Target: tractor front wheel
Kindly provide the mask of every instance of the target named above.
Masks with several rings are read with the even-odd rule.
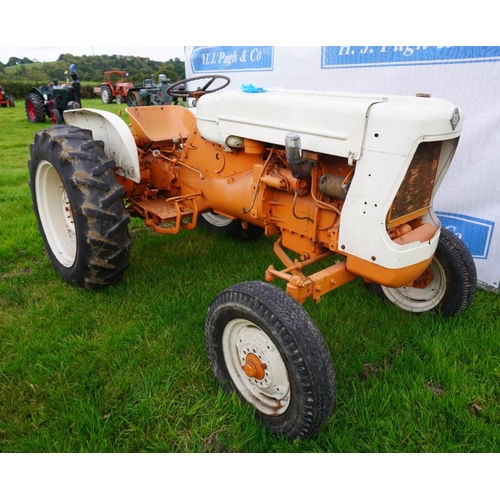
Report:
[[[205,323],[206,346],[211,367],[217,379],[230,391],[236,391],[242,399],[254,407],[257,416],[271,431],[283,434],[290,439],[310,437],[322,427],[332,413],[336,395],[336,380],[332,359],[321,333],[303,307],[282,290],[271,284],[260,282],[245,282],[228,288],[214,299],[208,310]]]
[[[46,119],[46,111],[44,102],[43,98],[39,95],[35,93],[29,93],[25,98],[25,107],[27,118],[30,123],[44,123]]]
[[[51,120],[52,124],[57,125],[63,123],[63,119],[61,114],[58,109],[53,108],[51,111],[50,122]]]
[[[60,126],[38,131],[30,148],[31,157],[28,163],[30,176],[29,183],[33,201],[33,206],[44,245],[54,267],[66,282],[84,288],[101,288],[118,282],[128,266],[128,254],[131,242],[128,230],[129,216],[125,209],[123,201],[124,189],[117,181],[114,172],[115,162],[105,156],[102,143],[93,139],[90,131],[70,126]]]
[[[401,309],[416,313],[435,311],[446,317],[453,317],[463,312],[469,306],[473,299],[477,284],[477,274],[474,261],[466,245],[456,236],[446,228],[442,228],[436,254],[429,267],[411,286],[405,286],[398,288],[391,288],[372,283],[368,283],[368,288],[384,300],[387,300]]]

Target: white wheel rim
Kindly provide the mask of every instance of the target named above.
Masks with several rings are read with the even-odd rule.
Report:
[[[252,322],[242,319],[236,319],[229,322],[224,329],[222,340],[223,355],[228,371],[233,383],[242,396],[259,411],[265,415],[276,416],[283,414],[287,409],[290,403],[290,383],[287,369],[282,357],[275,345],[264,331]],[[262,378],[248,376],[243,367],[250,354],[260,360],[265,372]]]
[[[235,220],[224,216],[212,213],[205,213],[201,215],[206,219],[207,223],[208,222],[214,226],[219,227],[225,227],[232,223]]]
[[[66,191],[59,175],[54,167],[48,162],[44,160],[39,163],[35,178],[35,188],[38,211],[45,236],[53,254],[64,267],[71,267],[75,261],[76,257],[76,235],[73,214]]]
[[[412,312],[423,312],[431,310],[440,304],[446,292],[446,277],[445,272],[441,264],[435,258],[431,264],[431,268],[433,276],[431,283],[427,287],[423,288],[410,287],[406,286],[398,288],[381,287],[388,300],[402,309]]]

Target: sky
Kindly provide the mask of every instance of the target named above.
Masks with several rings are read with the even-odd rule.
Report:
[[[6,64],[10,57],[17,57],[21,59],[25,57],[31,60],[35,59],[40,62],[49,62],[56,61],[61,54],[65,53],[69,53],[75,56],[90,55],[129,55],[141,57],[148,57],[152,60],[159,61],[166,61],[170,59],[178,58],[184,60],[184,46],[108,46],[104,45],[98,46],[73,46],[69,45],[49,46],[18,46],[0,45],[0,62]]]
[[[376,3],[363,1],[361,10],[358,0],[340,3],[326,15],[323,3],[318,0],[309,0],[307,9],[283,7],[282,2],[266,3],[263,10],[260,4],[242,4],[237,6],[230,0],[218,0],[216,9],[206,4],[191,15],[183,11],[164,17],[156,14],[154,7],[144,19],[130,19],[129,9],[112,17],[100,16],[94,11],[79,10],[77,16],[69,16],[66,10],[50,12],[51,22],[62,29],[45,29],[40,34],[40,18],[36,16],[23,16],[21,25],[15,18],[5,22],[0,30],[0,61],[5,65],[11,56],[55,62],[61,53],[70,53],[76,56],[87,55],[132,55],[162,61],[177,57],[184,61],[184,46],[207,45],[346,45],[389,45],[393,44],[428,45],[470,45],[462,39],[472,36],[477,39],[477,31],[464,29],[464,27],[481,26],[481,43],[475,39],[471,45],[497,45],[496,16],[485,16],[482,8],[471,9],[464,3],[464,12],[455,4],[451,13],[447,2],[441,6],[434,0],[420,0],[418,9],[412,9],[411,16],[401,6],[400,0],[380,0]],[[96,45],[69,45],[90,40]],[[494,39],[492,44],[483,39],[487,36]],[[486,0],[476,0],[477,6]],[[12,45],[19,42],[25,45]]]

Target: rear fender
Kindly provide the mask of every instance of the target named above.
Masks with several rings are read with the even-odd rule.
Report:
[[[32,93],[36,94],[41,97],[45,101],[46,99],[44,95],[40,90],[39,88],[33,87],[30,89],[30,93]]]
[[[91,130],[95,140],[103,141],[104,145],[104,150],[107,157],[114,160],[118,168],[117,173],[122,176],[138,183],[140,182],[140,174],[139,161],[136,144],[130,129],[120,117],[107,111],[85,108],[80,109],[64,111],[64,119],[67,124],[81,128]]]

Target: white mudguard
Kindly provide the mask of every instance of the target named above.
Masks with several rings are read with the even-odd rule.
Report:
[[[71,110],[64,111],[64,119],[67,124],[81,128],[91,130],[95,140],[103,141],[105,154],[110,158],[114,160],[118,168],[117,173],[122,176],[132,180],[138,184],[140,181],[140,174],[139,161],[136,144],[132,134],[126,123],[117,115],[106,111],[94,109],[85,108],[81,109]]]

